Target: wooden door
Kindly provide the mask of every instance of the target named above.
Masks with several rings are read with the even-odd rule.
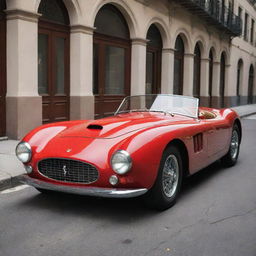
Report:
[[[70,91],[69,78],[69,29],[63,26],[40,21],[39,24],[38,49],[38,82],[39,94],[42,95],[43,101],[43,123],[69,120]]]
[[[253,102],[253,93],[254,85],[253,87],[254,83],[254,69],[252,65],[250,67],[249,73],[248,88],[248,104],[252,104]]]
[[[183,86],[184,68],[184,44],[182,39],[181,36],[178,36],[176,40],[175,47],[174,65],[174,78],[173,93],[178,95],[182,95],[183,93]]]
[[[148,47],[147,49],[146,66],[146,94],[156,94],[161,93],[161,51],[160,51],[157,49],[152,47]]]
[[[162,54],[162,50],[163,46],[161,34],[156,25],[152,24],[148,30],[147,35],[147,39],[148,41],[147,45],[146,66],[146,94],[156,94],[161,93],[161,70]]]
[[[220,107],[223,108],[224,106],[224,102],[225,86],[225,82],[226,76],[225,72],[226,66],[225,57],[223,53],[222,52],[221,58],[220,75]]]
[[[200,94],[201,76],[201,53],[200,48],[198,44],[197,43],[194,52],[194,77],[193,84],[193,96],[199,98],[200,98]]]
[[[100,118],[112,115],[114,114],[124,97],[130,95],[130,57],[131,53],[130,46],[130,41],[115,38],[114,40],[110,37],[98,34],[94,34],[94,84],[95,106],[95,119]]]
[[[0,136],[4,136],[6,133],[6,104],[5,100],[6,92],[6,21],[4,13],[0,11]]]

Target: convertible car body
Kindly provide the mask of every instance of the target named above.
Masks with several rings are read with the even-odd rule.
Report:
[[[19,159],[23,162],[28,174],[23,176],[23,182],[35,187],[42,192],[57,191],[95,196],[110,197],[133,197],[145,194],[145,200],[155,207],[161,209],[165,209],[173,205],[178,195],[183,177],[191,175],[219,159],[227,166],[231,166],[236,163],[242,134],[240,121],[238,115],[232,109],[222,109],[198,108],[198,99],[190,97],[170,95],[145,95],[127,97],[113,116],[97,120],[88,120],[60,122],[40,126],[26,135],[16,148],[16,153]]]

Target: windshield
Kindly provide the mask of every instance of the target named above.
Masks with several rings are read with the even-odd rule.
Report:
[[[120,114],[130,112],[161,112],[171,114],[178,114],[194,118],[198,118],[198,104],[199,100],[196,98],[186,96],[176,95],[167,95],[161,94],[163,95],[149,94],[151,95],[130,96],[126,97],[121,104],[115,114]]]

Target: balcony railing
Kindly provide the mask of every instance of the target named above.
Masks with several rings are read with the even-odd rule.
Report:
[[[193,13],[204,19],[208,23],[215,26],[224,31],[231,36],[240,36],[242,32],[242,21],[240,17],[234,14],[231,9],[223,5],[221,1],[217,0],[173,0],[181,5]]]

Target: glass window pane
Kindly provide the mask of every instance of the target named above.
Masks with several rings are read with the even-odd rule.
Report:
[[[158,29],[155,25],[151,25],[147,33],[147,40],[149,40],[148,45],[154,47],[158,48],[162,48],[162,40],[161,35]]]
[[[105,94],[117,95],[124,94],[125,76],[125,49],[117,47],[110,46],[106,46],[106,51],[105,72]]]
[[[99,94],[99,90],[98,86],[99,88],[98,79],[98,52],[99,48],[97,44],[94,44],[93,47],[93,93],[95,94]]]
[[[154,58],[154,54],[151,52],[147,52],[146,67],[146,94],[152,94],[153,92],[153,68]]]
[[[59,94],[64,94],[65,92],[65,39],[63,38],[56,38],[56,93]]]
[[[48,35],[43,34],[39,34],[38,39],[38,90],[39,94],[47,94],[48,92]]]
[[[62,1],[54,0],[42,0],[40,3],[38,11],[38,13],[42,14],[42,16],[41,18],[49,21],[61,24],[69,25],[69,19],[68,12],[63,2]]]
[[[107,4],[100,9],[96,17],[94,26],[96,27],[96,32],[102,34],[125,39],[129,39],[129,30],[125,20],[123,16],[116,7]]]

